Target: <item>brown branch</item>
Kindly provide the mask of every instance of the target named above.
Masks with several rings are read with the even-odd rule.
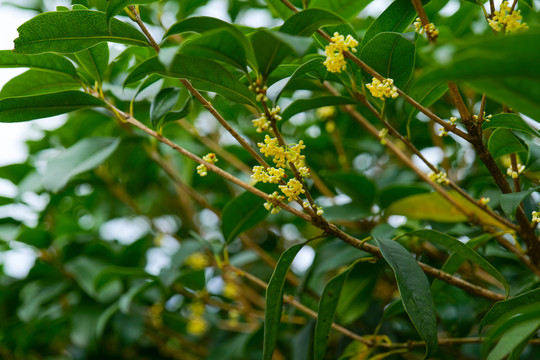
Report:
[[[421,21],[422,25],[425,29],[426,27],[430,22],[428,17],[426,13],[420,0],[411,0],[412,4],[416,11]],[[434,43],[436,42],[436,38],[432,36],[431,32],[427,31],[425,31],[427,36],[430,43]]]

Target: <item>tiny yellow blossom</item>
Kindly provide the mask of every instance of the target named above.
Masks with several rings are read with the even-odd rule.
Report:
[[[399,95],[396,88],[393,84],[393,79],[389,78],[383,80],[382,82],[376,78],[372,78],[372,82],[365,85],[370,91],[373,96],[382,99],[383,101],[386,97],[391,98],[395,98]]]
[[[379,131],[379,140],[382,145],[386,145],[387,144],[386,137],[388,133],[388,129],[386,128],[384,128]]]
[[[536,211],[533,211],[532,214],[532,222],[535,223],[540,223],[540,212]]]
[[[514,179],[518,178],[519,175],[525,170],[525,166],[519,163],[517,165],[517,171],[514,171],[512,166],[510,166],[507,170],[507,175],[512,177]]]
[[[275,205],[272,201],[268,200],[264,204],[265,209],[273,214],[274,214],[278,213],[281,209],[280,207]],[[276,191],[269,196],[272,200],[278,201],[282,201],[286,198],[282,195],[281,195]]]
[[[415,32],[422,34],[426,33],[427,34],[432,38],[434,39],[438,36],[439,32],[433,23],[430,23],[422,27],[422,23],[420,18],[416,18],[416,20],[414,23],[415,28]]]
[[[210,263],[208,258],[205,254],[198,252],[192,254],[187,258],[185,262],[186,266],[190,267],[196,270],[201,270],[209,266]]]
[[[325,107],[321,107],[316,110],[316,115],[321,118],[323,119],[327,119],[332,117],[335,116],[336,112],[336,108],[333,106],[323,106]]]
[[[192,313],[191,314],[199,316],[203,315],[205,311],[205,304],[199,301],[197,301],[192,303],[188,306],[188,310]]]
[[[304,167],[300,167],[297,169],[300,176],[305,177],[309,177],[310,175],[310,171],[308,167],[302,166]]]
[[[346,62],[343,53],[349,51],[356,52],[356,46],[358,46],[358,42],[349,34],[345,40],[344,36],[336,32],[332,38],[330,43],[325,48],[326,59],[323,64],[326,66],[329,72],[339,73],[342,71],[346,70]]]
[[[260,152],[267,157],[273,157],[273,160],[277,167],[285,167],[287,160],[287,150],[280,146],[277,138],[272,138],[268,135],[265,135],[264,143],[260,143],[256,144],[260,147]]]
[[[260,114],[262,115],[258,118],[254,120],[252,120],[253,125],[257,128],[256,131],[260,133],[263,131],[267,131],[270,125],[270,124],[264,114]]]
[[[203,160],[209,163],[213,164],[219,161],[217,157],[216,154],[212,153],[208,153],[207,155],[203,156]],[[208,169],[207,168],[204,164],[199,164],[197,167],[197,173],[201,176],[206,176],[207,174]]]
[[[253,166],[253,172],[251,176],[254,180],[263,182],[264,183],[276,183],[274,184],[280,183],[281,179],[285,177],[285,170],[282,168],[275,168],[269,167],[271,168],[266,169],[262,166]]]
[[[305,193],[305,189],[303,188],[302,183],[297,180],[293,178],[288,181],[286,185],[280,185],[279,188],[288,199],[288,201],[292,201],[298,199],[299,195]]]
[[[449,181],[447,177],[447,174],[443,171],[439,171],[438,173],[430,172],[428,175],[429,179],[433,181],[443,185],[449,185]]]
[[[527,23],[521,23],[522,17],[519,10],[512,10],[509,5],[507,1],[502,1],[499,11],[495,11],[492,19],[488,19],[488,23],[492,29],[498,32],[503,30],[508,33],[524,31],[528,29]]]
[[[237,298],[239,296],[240,290],[238,286],[235,282],[231,281],[226,281],[222,291],[223,296],[229,299],[233,300]]]
[[[485,206],[490,202],[490,198],[488,197],[486,197],[482,196],[479,200],[479,204],[483,206]]]
[[[300,140],[298,144],[295,144],[289,145],[288,150],[289,148],[288,155],[288,160],[296,166],[301,168],[304,162],[306,156],[302,155],[301,154],[301,150],[305,149],[305,146],[303,140]]]
[[[190,334],[196,336],[200,336],[204,334],[207,330],[209,326],[207,321],[201,316],[190,316],[187,323],[186,327],[186,331]]]

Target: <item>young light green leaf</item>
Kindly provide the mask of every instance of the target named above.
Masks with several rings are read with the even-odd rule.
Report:
[[[453,252],[459,255],[464,259],[468,260],[478,265],[503,285],[506,291],[506,296],[508,296],[510,291],[509,285],[505,278],[500,273],[497,269],[471,248],[457,239],[443,233],[433,230],[423,229],[425,230],[418,230],[410,232],[402,236],[417,236],[422,239],[444,246]]]
[[[75,79],[78,79],[78,75],[75,66],[67,59],[59,55],[50,53],[33,55],[19,54],[9,50],[0,50],[0,68],[7,68],[26,67],[63,73],[69,75]]]
[[[89,107],[105,106],[104,102],[91,95],[78,91],[64,91],[55,93],[7,98],[0,100],[0,122],[19,122],[50,117]]]
[[[286,275],[296,255],[300,251],[304,244],[296,244],[285,251],[281,256],[270,279],[266,292],[265,305],[264,337],[263,350],[263,360],[271,360],[277,342],[277,338],[282,312],[284,286]]]
[[[228,71],[222,66],[210,60],[192,57],[183,54],[179,54],[174,58],[168,70],[160,61],[157,56],[151,58],[145,61],[138,66],[129,74],[124,83],[126,85],[138,81],[151,74],[158,74],[165,77],[180,78],[185,78],[191,80],[194,87],[203,91],[210,91],[215,92],[234,101],[246,104],[256,104],[254,94]]]
[[[540,190],[540,187],[536,187],[525,191],[509,193],[505,194],[501,194],[500,199],[500,203],[501,207],[506,214],[512,217],[514,216],[518,206],[522,203],[524,199],[534,192]]]
[[[514,153],[528,153],[528,150],[525,144],[520,141],[511,131],[503,128],[497,128],[491,135],[488,142],[488,149],[494,158],[498,158],[502,156],[507,155]]]
[[[31,69],[13,78],[5,84],[0,92],[0,99],[11,97],[18,97],[65,91],[70,90],[77,90],[81,88],[81,83],[72,77],[62,73],[61,73]]]
[[[342,24],[347,23],[347,21],[335,13],[321,9],[306,9],[295,14],[287,19],[281,27],[280,32],[298,36],[310,36],[320,28],[324,26]]]
[[[43,187],[47,190],[55,192],[63,188],[72,177],[92,169],[104,162],[119,146],[120,139],[116,138],[108,138],[95,137],[91,138],[85,138],[48,161],[46,170],[42,180]]]
[[[178,101],[180,93],[180,89],[176,88],[168,87],[169,88],[162,89],[156,96],[152,102],[150,109],[150,118],[153,129],[158,129],[158,123],[167,113],[173,109]]]
[[[342,290],[347,278],[355,264],[355,262],[342,272],[331,279],[327,284],[324,289],[318,305],[318,316],[316,322],[314,337],[314,356],[315,360],[322,360],[326,352],[328,336],[333,322]]]
[[[435,309],[428,279],[418,264],[410,253],[400,243],[373,234],[384,258],[394,271],[400,294],[406,311],[415,327],[426,344],[426,358],[435,352],[438,346],[437,331],[437,326],[435,313]]]
[[[266,94],[270,101],[274,103],[278,100],[284,90],[290,82],[303,75],[306,74],[314,73],[321,82],[324,81],[328,73],[327,68],[322,64],[324,59],[320,58],[316,58],[310,60],[298,67],[296,71],[290,76],[275,83],[267,89]]]
[[[534,129],[522,119],[519,115],[512,113],[501,113],[493,116],[490,121],[484,121],[481,129],[496,128],[503,128],[525,132],[529,133],[535,136],[540,136],[540,133]]]
[[[356,15],[370,3],[370,0],[312,0],[309,4],[310,8],[314,8],[327,9],[348,19],[355,17]]]
[[[119,14],[122,10],[130,5],[137,5],[148,4],[159,1],[157,0],[109,0],[107,4],[106,12],[106,16],[107,24],[110,24],[111,20],[115,15]]]
[[[221,226],[224,237],[227,244],[231,243],[239,234],[255,226],[263,220],[265,219],[269,212],[263,207],[265,200],[247,191],[229,201],[223,210]],[[257,185],[258,188],[265,192],[272,192],[275,187],[270,184],[261,184],[263,183]]]
[[[93,80],[97,80],[101,84],[103,81],[103,76],[107,68],[109,61],[109,48],[107,43],[102,43],[76,53],[75,56],[77,60],[84,70],[90,77]]]
[[[518,348],[521,350],[513,358],[517,359],[523,349],[522,344],[527,342],[527,341],[540,326],[540,318],[535,318],[530,320],[526,320],[515,326],[507,330],[506,331],[497,342],[495,346],[487,356],[487,360],[497,360],[508,359],[507,357]]]
[[[357,100],[350,98],[334,96],[322,96],[318,97],[305,99],[299,99],[290,104],[283,112],[281,116],[286,120],[299,113],[318,108],[326,106],[334,106],[341,105],[356,104]]]
[[[483,328],[488,325],[494,324],[499,319],[505,316],[509,313],[522,306],[534,304],[540,302],[540,289],[535,289],[506,300],[495,303],[482,319],[479,325],[479,333],[481,333]]]
[[[87,10],[71,10],[73,11],[49,12],[38,15],[25,23],[18,28],[19,37],[14,40],[16,53],[37,54],[49,52],[64,53],[75,53],[89,48],[103,42],[114,42],[129,45],[150,46],[144,35],[133,27],[113,18],[110,24],[110,31],[106,21],[106,14],[103,12]]]
[[[403,36],[402,34],[389,32],[383,32],[373,37],[362,49],[360,57],[364,62],[384,77],[393,79],[396,86],[402,88],[406,85],[411,77],[414,68],[416,52],[415,44]]]

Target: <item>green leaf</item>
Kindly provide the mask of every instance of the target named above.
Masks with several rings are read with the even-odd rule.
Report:
[[[479,325],[479,333],[481,333],[483,328],[488,325],[491,325],[501,318],[505,317],[507,314],[513,311],[517,308],[527,305],[536,304],[540,302],[540,287],[539,289],[535,289],[513,297],[512,298],[495,303],[482,319]]]
[[[42,179],[43,187],[47,190],[56,192],[63,188],[72,177],[95,168],[105,161],[118,147],[120,142],[120,138],[111,138],[94,137],[90,138],[84,138],[48,161],[46,171]]]
[[[524,132],[529,133],[535,136],[540,136],[540,133],[534,129],[522,119],[519,115],[511,113],[501,113],[493,116],[490,121],[484,121],[481,129],[498,128],[503,128],[520,131]]]
[[[109,0],[107,4],[106,12],[106,16],[107,24],[109,24],[114,16],[120,13],[122,10],[130,5],[134,5],[149,4],[159,0]]]
[[[392,203],[385,212],[385,216],[394,215],[402,215],[412,219],[436,221],[446,223],[459,222],[463,222],[467,220],[466,216],[438,193],[432,191],[431,193],[412,195]],[[454,200],[484,223],[492,225],[501,229],[508,229],[505,225],[497,221],[456,192],[452,190],[448,192]]]
[[[492,350],[487,357],[487,360],[500,360],[504,359],[514,351],[518,347],[529,339],[536,331],[540,326],[540,317],[535,319],[524,321],[518,325],[511,328],[504,333],[498,341],[496,345]],[[521,351],[524,349],[521,346]]]
[[[347,24],[347,21],[338,15],[329,11],[321,9],[306,9],[295,14],[287,19],[281,27],[280,32],[298,36],[310,36],[320,28],[324,26],[330,25]]]
[[[9,50],[0,50],[0,68],[7,68],[26,67],[57,72],[69,75],[74,78],[78,79],[77,71],[74,65],[67,59],[62,56],[55,54],[43,54],[33,55],[19,54]]]
[[[359,48],[362,49],[364,45],[376,35],[383,32],[392,32],[399,33],[404,32],[411,23],[416,18],[417,13],[410,0],[396,0],[389,5],[383,12],[382,14],[377,17],[370,26],[363,37]],[[422,3],[426,3],[428,1],[422,1]]]
[[[357,100],[350,98],[334,96],[319,96],[321,97],[316,97],[304,99],[300,99],[296,100],[289,105],[283,112],[281,116],[285,120],[286,120],[299,113],[318,108],[328,106],[346,105],[351,104],[356,104]]]
[[[417,236],[422,239],[441,245],[459,255],[464,259],[468,260],[478,265],[503,285],[506,291],[506,296],[508,296],[510,291],[510,286],[506,280],[495,267],[494,267],[480,255],[468,246],[457,239],[448,235],[433,230],[429,230],[418,230],[410,232],[402,236]]]
[[[399,290],[403,303],[405,309],[415,327],[426,344],[426,358],[435,352],[438,346],[437,331],[437,327],[433,299],[430,290],[429,282],[426,276],[412,256],[402,245],[397,242],[383,238],[373,234],[384,258],[394,271]]]
[[[89,48],[99,43],[106,42],[114,42],[129,45],[150,46],[144,35],[133,27],[115,19],[110,23],[110,32],[106,20],[106,14],[103,12],[87,10],[71,10],[73,11],[49,12],[38,15],[25,23],[18,28],[19,37],[14,40],[16,53],[35,54],[50,52],[65,53],[75,53]]]
[[[309,4],[310,8],[317,8],[326,9],[341,15],[345,18],[349,19],[354,17],[372,1],[369,0],[311,0]]]
[[[88,94],[78,91],[64,91],[53,93],[18,97],[6,98],[0,100],[0,122],[19,122],[50,117],[89,107],[105,106],[104,102],[97,98]]]
[[[411,77],[414,68],[416,52],[415,44],[399,33],[387,32],[383,32],[373,37],[362,49],[360,57],[364,62],[385,78],[392,78],[396,86],[402,88],[406,85]]]
[[[174,121],[181,119],[185,117],[190,113],[193,103],[193,99],[190,97],[188,97],[182,106],[178,111],[172,111],[167,114],[163,119],[159,125],[160,126],[162,127],[169,122]]]
[[[377,191],[374,183],[363,175],[351,172],[321,172],[321,177],[325,182],[338,188],[352,198],[353,202],[358,206],[363,208],[369,210],[374,201],[376,192]]]
[[[135,267],[109,266],[99,272],[94,278],[94,288],[98,291],[105,285],[118,278],[136,277],[141,278],[147,278],[154,277],[149,274],[142,268]]]
[[[424,107],[428,107],[434,103],[442,97],[448,90],[448,85],[443,82],[437,82],[432,84],[426,83],[417,84],[417,83],[412,84],[410,87],[409,95]],[[412,120],[420,111],[408,103],[405,103],[405,110],[408,115],[407,118],[407,134],[409,138],[411,138],[410,125]]]
[[[328,73],[327,69],[323,64],[323,58],[316,58],[310,60],[298,67],[292,75],[275,83],[268,88],[266,94],[270,101],[271,101],[275,104],[279,98],[286,87],[293,81],[299,77],[306,74],[314,74],[318,80],[322,83],[325,79]]]
[[[0,99],[11,97],[19,97],[72,90],[77,90],[81,88],[81,83],[70,76],[63,73],[51,72],[31,69],[11,79],[5,84],[0,92]]]
[[[112,304],[103,311],[99,317],[96,322],[95,329],[95,334],[97,340],[101,339],[105,329],[108,322],[117,311],[118,313],[119,307],[119,302],[115,302]]]
[[[407,197],[413,195],[428,193],[430,192],[429,188],[421,185],[393,185],[386,188],[382,189],[379,195],[379,203],[381,208],[384,209],[388,208],[391,204],[399,200]]]
[[[536,187],[525,191],[509,193],[500,195],[500,203],[501,207],[506,214],[513,217],[518,207],[523,201],[527,197],[534,192],[540,190],[540,187]]]
[[[304,244],[296,244],[285,251],[281,256],[270,279],[266,292],[265,303],[264,339],[263,348],[263,360],[271,360],[277,342],[277,338],[282,312],[284,286],[286,275],[296,255],[300,251]]]
[[[159,60],[157,56],[150,58],[139,65],[129,74],[124,83],[126,85],[138,81],[147,76],[155,73],[166,77],[177,78],[185,78],[191,80],[194,87],[203,91],[210,91],[215,92],[231,100],[246,104],[256,105],[254,94],[228,71],[222,66],[210,60],[188,56],[183,54],[178,54],[173,60],[168,70]]]
[[[148,289],[153,286],[157,285],[157,281],[143,281],[130,287],[128,291],[119,298],[118,303],[120,311],[125,314],[129,314],[132,302],[136,296],[143,293]]]
[[[342,272],[334,277],[326,284],[319,302],[318,309],[318,316],[316,322],[314,337],[314,356],[315,360],[322,360],[326,352],[328,338],[332,323],[333,323],[342,290],[347,278],[355,264],[354,262]]]
[[[228,63],[246,72],[248,67],[245,45],[247,41],[244,36],[239,36],[228,28],[220,28],[206,32],[199,36],[194,35],[186,40],[182,45],[180,51],[185,54],[192,56],[211,59]]]
[[[180,93],[180,89],[176,88],[168,87],[169,88],[162,89],[156,96],[152,102],[150,109],[150,118],[153,129],[158,129],[159,120],[161,120],[167,113],[173,109],[178,101]]]
[[[107,43],[102,43],[76,53],[75,56],[78,61],[90,77],[91,79],[96,80],[101,84],[103,81],[103,76],[108,67],[109,59],[109,48]]]
[[[499,128],[494,131],[491,135],[488,142],[488,151],[492,154],[493,158],[498,158],[502,156],[507,155],[514,153],[518,153],[523,152],[528,154],[528,150],[525,144],[520,141],[511,131],[503,128]]]
[[[269,212],[263,206],[265,200],[247,191],[229,201],[223,210],[221,225],[223,235],[227,244],[231,243],[238,235],[255,226],[266,218]],[[271,184],[258,183],[257,188],[267,193],[272,192],[275,187]]]
[[[220,28],[224,28],[229,30],[235,33],[240,36],[243,36],[242,32],[233,25],[229,23],[219,19],[211,17],[200,16],[198,17],[191,17],[180,21],[172,25],[167,31],[164,36],[164,40],[165,39],[170,36],[187,32],[202,33]]]

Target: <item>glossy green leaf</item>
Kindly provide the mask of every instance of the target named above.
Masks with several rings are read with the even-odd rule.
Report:
[[[151,74],[158,74],[162,76],[176,78],[185,78],[191,80],[194,87],[203,91],[213,91],[231,100],[246,104],[255,104],[255,97],[253,93],[227,70],[222,66],[210,60],[192,57],[182,54],[176,55],[168,70],[159,60],[157,56],[151,58],[138,65],[129,75],[123,84],[129,84],[138,81]]]
[[[94,278],[94,287],[97,291],[107,284],[112,280],[119,278],[123,279],[128,277],[143,278],[147,278],[152,277],[144,269],[137,267],[108,266],[99,272]]]
[[[424,107],[428,107],[434,103],[438,100],[445,94],[448,92],[448,85],[443,82],[439,82],[431,84],[427,83],[417,84],[412,84],[410,87],[409,95]],[[411,133],[410,128],[412,120],[420,111],[408,103],[405,103],[405,110],[408,114],[407,119],[407,134],[410,139],[411,137]]]
[[[501,113],[493,116],[490,121],[485,121],[482,125],[482,129],[497,128],[503,128],[520,131],[524,132],[529,133],[535,136],[540,136],[540,133],[534,129],[522,119],[519,115],[511,113]]]
[[[495,347],[491,351],[487,357],[487,360],[499,360],[506,359],[517,347],[521,347],[521,352],[524,348],[520,345],[527,341],[536,331],[540,326],[540,317],[535,319],[527,320],[511,328],[504,333],[498,341]],[[517,356],[512,358],[517,359],[520,354],[517,354]]]
[[[265,200],[247,191],[229,201],[223,210],[222,216],[221,229],[227,244],[231,243],[238,235],[255,226],[266,218],[269,213],[263,206]],[[271,193],[275,186],[259,183],[257,187],[267,193]]]
[[[413,195],[422,194],[430,192],[429,188],[421,185],[395,185],[382,189],[379,195],[379,203],[381,208],[384,209],[388,208],[391,204],[399,200]]]
[[[228,28],[219,28],[206,32],[202,35],[189,37],[182,45],[180,51],[191,56],[211,59],[224,62],[232,65],[244,71],[247,71],[247,55],[243,40],[245,41],[245,38],[242,34],[242,38]]]
[[[467,220],[466,216],[439,194],[435,192],[413,195],[394,202],[385,212],[385,215],[402,215],[411,219],[428,220],[446,223],[459,222],[463,222]],[[493,219],[493,218],[461,196],[456,192],[451,190],[449,193],[458,203],[474,215],[484,223],[493,225],[501,229],[506,229],[505,225]]]
[[[122,313],[127,314],[130,312],[131,305],[135,297],[143,293],[148,289],[153,286],[157,285],[157,281],[143,281],[131,287],[130,287],[128,291],[120,297],[118,301],[119,309]]]
[[[74,145],[60,153],[48,161],[46,171],[42,179],[44,189],[56,192],[63,188],[72,177],[95,168],[105,161],[119,146],[120,139],[114,138],[89,137],[81,140]]]
[[[75,56],[77,60],[82,66],[85,71],[90,75],[91,79],[96,80],[101,84],[103,82],[103,78],[104,74],[107,69],[109,61],[109,48],[107,43],[102,43],[76,53]]]
[[[200,16],[196,17],[192,17],[185,19],[181,20],[170,27],[165,34],[164,39],[170,36],[187,32],[202,33],[212,30],[223,28],[228,29],[233,32],[240,36],[243,35],[241,31],[231,24],[222,20],[211,17]]]
[[[296,255],[300,251],[304,244],[296,244],[285,251],[281,256],[275,268],[267,287],[265,301],[264,337],[263,350],[263,360],[271,360],[272,356],[277,343],[277,338],[282,312],[284,286],[286,275]]]
[[[95,329],[95,333],[96,339],[100,339],[102,336],[105,330],[106,326],[109,321],[113,316],[119,309],[119,305],[118,302],[115,302],[112,304],[103,311],[99,317],[96,322]]]
[[[310,60],[298,67],[292,75],[277,82],[270,86],[267,90],[266,94],[270,101],[276,103],[279,98],[286,87],[293,81],[299,77],[306,74],[314,74],[317,79],[322,83],[325,79],[328,73],[327,69],[323,64],[324,59],[320,58],[316,58]]]
[[[370,0],[311,0],[309,3],[310,8],[316,8],[327,9],[348,19],[355,17],[356,15],[370,3]]]
[[[75,53],[89,48],[101,42],[114,42],[128,45],[149,46],[148,42],[143,34],[133,27],[115,19],[110,22],[110,32],[106,20],[106,14],[103,12],[87,10],[71,10],[73,11],[49,12],[38,15],[25,23],[18,28],[19,36],[15,41],[15,53],[36,54],[49,52],[66,53]]]
[[[11,97],[18,97],[73,90],[77,90],[81,88],[81,83],[70,76],[62,73],[53,72],[31,69],[13,78],[5,84],[0,92],[0,99]]]
[[[376,190],[375,184],[371,180],[360,174],[351,172],[322,172],[320,175],[323,180],[327,183],[338,188],[352,198],[353,201],[356,205],[365,209],[370,209],[375,198]]]
[[[37,119],[45,118],[62,114],[85,108],[104,106],[104,102],[97,98],[88,94],[77,91],[64,91],[55,93],[0,99],[0,122],[20,122]]]
[[[399,33],[388,32],[384,32],[374,36],[362,49],[360,59],[384,77],[393,79],[396,86],[402,88],[406,85],[411,77],[414,68],[416,52],[415,44]]]
[[[166,114],[161,123],[159,126],[163,126],[168,123],[174,121],[181,119],[187,116],[190,112],[192,108],[193,103],[193,99],[189,96],[184,103],[178,111],[172,111]]]
[[[373,22],[368,29],[363,37],[359,47],[360,49],[376,35],[383,32],[394,32],[399,33],[404,32],[411,23],[417,16],[417,13],[410,0],[396,0],[389,5]],[[426,3],[426,0],[421,2]]]
[[[500,195],[500,203],[501,207],[506,214],[512,217],[514,216],[516,211],[518,207],[523,201],[527,197],[534,192],[540,190],[540,187],[536,187],[525,191],[518,192],[514,192]]]
[[[304,99],[300,99],[296,100],[287,107],[283,112],[281,116],[285,120],[286,120],[297,114],[310,110],[322,107],[329,106],[348,105],[357,103],[357,100],[351,98],[332,96],[319,96],[321,97],[316,97]]]
[[[334,25],[346,23],[348,22],[340,16],[332,12],[321,9],[306,9],[295,14],[287,19],[280,29],[280,31],[289,34],[299,36],[310,36],[320,28],[329,25]]]
[[[494,131],[491,135],[488,142],[488,149],[491,154],[494,158],[498,158],[502,156],[521,152],[528,153],[528,150],[525,144],[520,141],[511,131],[503,128],[499,128]]]
[[[505,316],[509,313],[522,306],[528,305],[535,304],[540,302],[540,289],[535,289],[513,297],[509,299],[495,303],[491,308],[484,316],[481,321],[479,325],[479,333],[481,333],[483,328],[488,325],[492,325]]]
[[[373,235],[379,247],[384,258],[392,268],[394,272],[404,307],[412,322],[422,338],[426,343],[426,359],[435,352],[438,346],[437,331],[437,326],[435,314],[435,309],[428,279],[414,258],[402,245],[397,242],[374,235]]]
[[[339,274],[334,277],[326,284],[319,302],[318,311],[318,315],[315,328],[314,339],[314,360],[322,360],[326,352],[328,338],[338,305],[338,304],[343,287],[351,271],[355,264],[352,264]]]
[[[425,229],[426,230],[418,230],[410,232],[404,235],[411,236],[416,236],[420,238],[443,246],[462,257],[464,259],[468,260],[484,269],[489,274],[503,285],[506,291],[506,296],[508,296],[510,291],[510,286],[506,280],[497,269],[471,248],[457,239],[453,237],[437,231]]]
[[[285,36],[279,36],[276,32],[264,29],[260,29],[251,35],[250,39],[253,49],[259,73],[266,77],[288,56],[289,56],[296,51],[293,45],[289,42],[284,40]]]
[[[159,121],[170,111],[173,109],[178,101],[180,93],[180,89],[176,88],[168,87],[169,88],[162,89],[156,96],[152,102],[150,109],[150,118],[153,129],[157,129]]]
[[[78,80],[78,75],[75,66],[67,59],[60,55],[54,54],[41,54],[33,55],[19,54],[9,50],[0,50],[0,68],[9,68],[26,67],[57,72],[69,75]]]
[[[148,4],[159,1],[157,0],[109,0],[107,4],[106,13],[107,24],[109,24],[114,16],[120,13],[122,10],[130,5],[137,5]]]

